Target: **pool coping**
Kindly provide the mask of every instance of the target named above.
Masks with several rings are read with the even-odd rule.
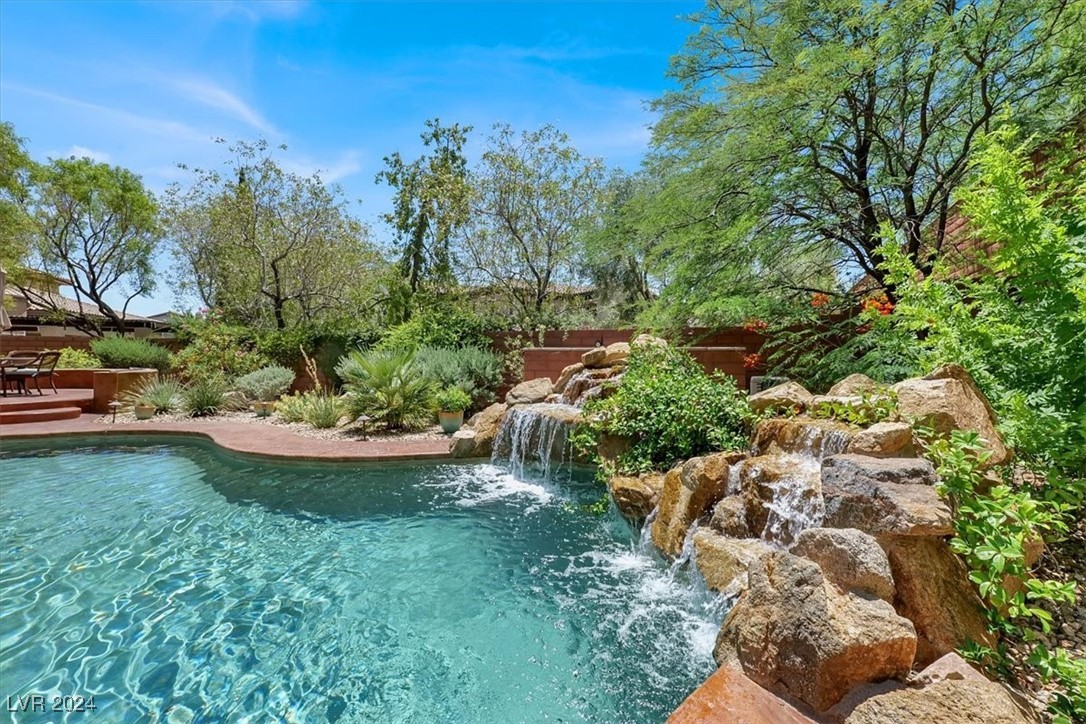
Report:
[[[97,421],[101,415],[86,414],[77,419],[0,426],[0,442],[91,437],[95,438],[169,436],[202,438],[229,452],[275,460],[293,460],[319,462],[368,462],[452,459],[447,439],[346,441],[305,437],[274,426],[211,420],[196,422],[183,421],[105,424]]]

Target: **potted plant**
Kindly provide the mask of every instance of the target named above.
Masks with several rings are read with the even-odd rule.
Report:
[[[156,414],[156,406],[141,401],[134,404],[134,411],[136,419],[141,420],[151,419]]]
[[[455,433],[463,424],[464,412],[471,403],[469,395],[461,389],[456,387],[451,387],[439,392],[435,398],[438,408],[439,422],[444,432],[448,434]]]

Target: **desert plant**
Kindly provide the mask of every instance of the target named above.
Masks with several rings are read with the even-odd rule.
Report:
[[[147,380],[122,395],[122,402],[134,406],[149,406],[154,408],[156,414],[173,412],[181,407],[184,399],[184,387],[176,378],[168,377],[162,377]]]
[[[275,412],[284,422],[293,423],[304,422],[304,412],[307,401],[307,399],[312,393],[306,392],[280,396],[275,408]]]
[[[234,387],[243,394],[250,401],[270,402],[274,401],[287,392],[295,378],[295,374],[292,370],[278,366],[267,366],[236,379]]]
[[[326,391],[311,392],[304,396],[304,402],[301,413],[303,421],[318,429],[329,429],[337,426],[344,414],[344,407],[340,398]]]
[[[468,394],[459,387],[449,387],[438,392],[434,397],[434,401],[439,411],[446,412],[462,412],[468,408],[472,401]]]
[[[183,407],[191,415],[195,417],[213,415],[228,407],[227,393],[229,385],[220,377],[210,376],[195,381],[186,386],[182,393]]]
[[[59,369],[97,368],[102,366],[101,361],[94,355],[88,351],[75,349],[70,347],[66,347],[60,350],[60,357],[56,366]]]
[[[496,400],[495,393],[502,383],[502,361],[500,356],[490,351],[473,347],[456,348],[422,347],[416,353],[415,360],[421,372],[441,388],[458,387],[470,396],[470,403],[464,409],[480,409]]]
[[[101,362],[103,367],[112,369],[135,368],[153,368],[162,373],[168,371],[171,365],[170,352],[164,347],[142,339],[127,337],[105,337],[91,342],[91,349]]]
[[[347,396],[348,416],[353,419],[366,415],[393,430],[422,427],[431,419],[434,382],[420,373],[413,352],[396,350],[374,350],[367,353],[353,352],[342,359],[335,370],[343,380]]]

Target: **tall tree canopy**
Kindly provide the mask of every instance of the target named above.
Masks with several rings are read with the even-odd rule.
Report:
[[[469,282],[490,288],[506,300],[523,321],[539,318],[553,299],[558,283],[571,284],[582,279],[578,261],[580,232],[596,216],[605,174],[602,161],[581,155],[565,134],[550,126],[517,135],[509,125],[497,124],[473,181],[475,189],[470,222],[461,237],[461,264]]]
[[[258,327],[282,329],[333,317],[355,316],[369,309],[379,297],[378,279],[384,266],[363,225],[351,217],[337,187],[327,187],[317,175],[306,178],[284,171],[269,154],[266,142],[237,144],[232,149],[234,156],[224,172],[196,169],[194,182],[187,188],[175,184],[167,193],[166,214],[176,268],[175,281],[181,294],[196,294],[206,306],[216,308],[228,319]]]
[[[437,118],[425,121],[426,130],[420,136],[427,151],[410,163],[405,162],[398,151],[384,158],[386,168],[377,174],[377,181],[386,181],[395,191],[392,211],[381,216],[395,231],[402,275],[411,295],[417,293],[421,284],[428,280],[443,285],[450,283],[453,275],[450,242],[467,219],[470,194],[467,163],[463,150],[472,126],[455,125],[444,127]]]
[[[760,278],[765,287],[805,291],[826,286],[827,270],[862,272],[885,285],[885,272],[879,268],[880,227],[885,221],[896,231],[908,257],[923,271],[942,248],[954,193],[966,176],[975,139],[1009,110],[1024,124],[1064,121],[1082,99],[1084,3],[1074,0],[899,0],[888,2],[833,0],[713,0],[692,19],[700,25],[673,63],[672,74],[681,87],[656,103],[663,116],[655,130],[655,168],[669,181],[657,204],[664,233],[661,262],[683,290],[683,303],[693,307],[742,278]]]
[[[96,162],[87,158],[56,159],[46,165],[32,169],[29,187],[21,197],[21,204],[31,224],[32,236],[24,267],[55,277],[72,288],[78,301],[92,304],[123,333],[128,330],[125,317],[131,299],[150,293],[155,287],[153,260],[161,236],[156,203],[138,176],[124,168]],[[11,280],[27,297],[65,322],[90,333],[100,332],[99,320],[68,308],[58,296],[43,291],[32,275],[14,273]],[[122,300],[120,306],[107,300],[107,296]]]

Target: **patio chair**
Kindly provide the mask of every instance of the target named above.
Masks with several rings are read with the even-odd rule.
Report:
[[[17,367],[5,366],[4,371],[5,384],[9,380],[19,386],[23,392],[28,392],[27,381],[32,379],[39,395],[43,394],[39,381],[43,378],[48,380],[55,394],[59,394],[55,384],[55,369],[60,357],[60,352],[52,351],[47,351],[38,354],[27,364]]]
[[[9,384],[15,381],[13,376],[9,378],[9,373],[17,369],[36,366],[40,353],[36,351],[18,350],[11,350],[2,358],[0,358],[0,394],[6,397],[8,390]]]

